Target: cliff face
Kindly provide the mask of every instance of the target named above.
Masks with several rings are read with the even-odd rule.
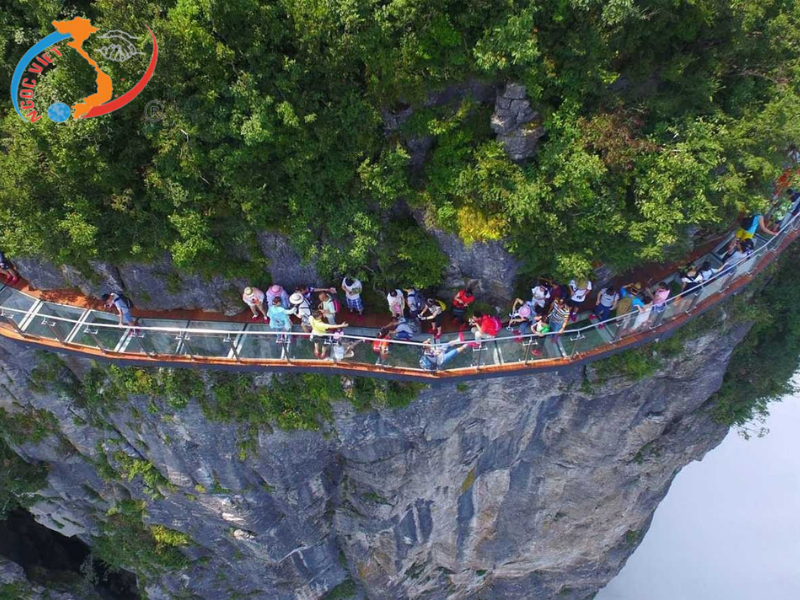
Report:
[[[347,402],[335,402],[333,417],[320,431],[253,430],[242,423],[209,422],[196,401],[175,409],[161,399],[135,395],[107,410],[102,424],[55,385],[30,384],[39,358],[30,349],[0,344],[0,403],[9,413],[26,414],[37,408],[54,414],[50,434],[13,445],[23,458],[50,464],[49,482],[31,511],[43,524],[89,542],[103,531],[109,509],[127,498],[145,501],[144,521],[184,533],[193,541],[182,550],[191,560],[186,569],[148,577],[145,585],[151,598],[188,597],[210,599],[244,597],[280,600],[321,598],[337,586],[342,598],[353,579],[357,596],[378,599],[588,599],[617,573],[641,539],[677,471],[718,444],[727,432],[701,408],[720,384],[731,353],[747,329],[743,326],[715,331],[687,343],[680,357],[665,360],[656,375],[635,383],[619,375],[600,382],[593,368],[426,388],[406,409],[357,411]],[[121,472],[120,455],[152,466],[166,478],[145,484],[141,476],[103,478],[97,468],[105,463]],[[86,377],[90,365],[70,358],[67,364],[78,377]],[[268,384],[271,376],[259,375],[260,383]]]

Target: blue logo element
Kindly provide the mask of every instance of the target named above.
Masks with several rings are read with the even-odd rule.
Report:
[[[71,115],[71,111],[68,105],[62,102],[57,102],[50,105],[47,111],[48,117],[53,121],[59,123],[67,121]]]

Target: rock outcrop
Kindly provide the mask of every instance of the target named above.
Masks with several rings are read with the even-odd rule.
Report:
[[[539,146],[539,141],[545,133],[539,113],[532,109],[529,101],[526,97],[526,86],[510,82],[503,90],[498,92],[494,112],[491,119],[492,130],[497,134],[497,139],[502,142],[507,153],[512,160],[519,162],[535,156]]]
[[[145,521],[187,534],[193,542],[182,550],[192,562],[186,569],[147,579],[150,598],[189,597],[212,600],[236,596],[267,600],[313,600],[355,584],[358,598],[452,600],[589,599],[617,573],[646,531],[655,510],[678,470],[719,444],[726,432],[703,407],[720,385],[730,354],[748,327],[741,325],[726,330],[721,327],[687,343],[680,357],[666,359],[653,377],[635,383],[620,375],[601,381],[593,368],[471,382],[468,387],[445,384],[424,389],[406,409],[357,411],[347,402],[335,403],[332,419],[319,431],[254,430],[248,424],[210,421],[196,401],[175,409],[162,398],[134,394],[105,411],[102,424],[58,386],[31,385],[31,373],[40,359],[29,349],[0,342],[0,406],[11,412],[43,410],[55,416],[56,430],[39,441],[14,444],[21,457],[50,464],[48,484],[32,511],[44,524],[69,524],[71,532],[90,544],[101,529],[107,510],[126,497],[146,501]],[[104,479],[97,469],[106,462],[114,468],[122,455],[152,465],[166,483],[154,494],[140,477]],[[67,363],[75,374],[85,377],[89,365],[71,357]]]

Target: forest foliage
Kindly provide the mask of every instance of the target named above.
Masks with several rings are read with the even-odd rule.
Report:
[[[13,255],[34,255],[81,266],[91,259],[148,260],[168,251],[181,269],[236,275],[262,268],[255,253],[257,232],[276,229],[289,235],[303,257],[316,263],[324,277],[351,271],[379,287],[409,282],[430,287],[440,282],[446,259],[420,222],[454,232],[468,242],[499,239],[523,261],[525,276],[547,271],[565,277],[586,273],[599,261],[621,269],[683,249],[690,226],[711,230],[726,228],[741,209],[760,207],[780,170],[788,143],[800,139],[800,3],[793,0],[307,0],[129,0],[21,0],[0,12],[0,88],[7,89],[14,66],[27,48],[52,30],[52,19],[83,15],[100,28],[140,32],[150,25],[160,42],[157,75],[136,103],[107,117],[56,125],[46,119],[27,125],[5,103],[0,122],[0,246]],[[519,165],[509,160],[488,127],[492,107],[469,98],[440,108],[425,106],[426,94],[471,79],[502,85],[510,80],[524,83],[547,131],[538,156]],[[38,103],[80,98],[94,89],[94,72],[74,53],[66,54],[40,85]],[[433,144],[422,169],[411,169],[407,141],[428,135]],[[387,134],[382,114],[410,106],[415,112],[400,128]],[[152,99],[164,103],[167,118],[155,124],[143,119],[144,104]]]

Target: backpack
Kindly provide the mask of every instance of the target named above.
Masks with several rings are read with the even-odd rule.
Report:
[[[341,304],[338,298],[339,297],[333,296],[332,299],[334,307],[334,312],[338,314],[341,310]]]
[[[751,228],[753,224],[755,219],[755,215],[751,215],[740,220],[740,226],[743,230],[747,231]]]
[[[487,320],[491,325],[486,332],[487,335],[496,336],[502,328],[502,323],[498,317],[496,316],[489,315]]]
[[[435,359],[424,353],[420,358],[419,363],[420,367],[424,370],[429,371],[437,371],[438,366]]]
[[[114,292],[118,299],[122,301],[125,305],[128,310],[132,309],[134,306],[134,304],[132,300],[126,296],[121,292],[117,291],[118,292]]]
[[[435,301],[440,307],[444,312],[447,308],[447,306],[445,302],[441,300],[437,299]]]
[[[419,293],[416,289],[412,288],[407,295],[407,305],[410,311],[419,311],[423,303],[423,299]]]

